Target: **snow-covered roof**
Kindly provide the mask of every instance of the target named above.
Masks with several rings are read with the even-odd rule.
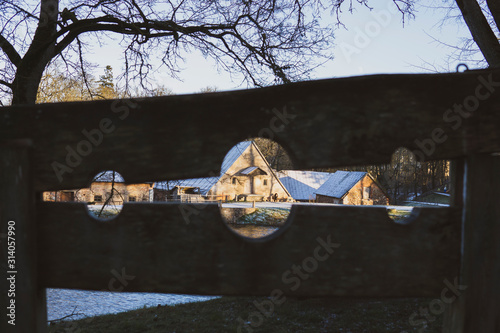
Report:
[[[341,198],[357,183],[367,174],[366,172],[356,171],[337,171],[331,175],[327,181],[322,184],[315,192],[317,194],[323,195],[335,198]]]
[[[267,173],[263,170],[260,168],[256,166],[253,166],[245,168],[241,170],[236,174],[243,175],[249,175],[255,171],[257,170],[261,173],[259,174],[263,174],[267,175]]]
[[[179,180],[167,181],[159,182],[155,183],[155,188],[165,190],[171,190],[176,187],[187,187],[198,188],[201,195],[206,195],[211,188],[216,184],[220,177],[206,177],[204,178],[198,178]]]
[[[235,162],[252,143],[252,141],[244,141],[239,143],[232,147],[226,155],[221,166],[221,176],[224,175]]]
[[[93,182],[112,182],[113,180],[113,171],[104,171],[100,173],[94,178]],[[124,179],[123,178],[118,172],[114,172],[114,182],[117,183],[124,183]]]
[[[221,172],[219,177],[211,177],[197,178],[177,180],[165,181],[155,183],[154,187],[158,189],[167,190],[171,190],[176,187],[189,187],[198,188],[201,195],[206,195],[218,181],[229,169],[235,162],[252,143],[252,141],[245,141],[239,143],[231,148],[224,158],[221,168]]]
[[[279,179],[291,195],[294,200],[314,200],[315,196],[314,192],[333,174],[326,172],[305,171],[293,170],[283,170],[278,172]]]

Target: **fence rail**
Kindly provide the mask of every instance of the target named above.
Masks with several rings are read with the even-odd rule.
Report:
[[[114,100],[74,103],[47,104],[28,107],[19,106],[3,108],[0,126],[0,140],[31,138],[36,145],[33,154],[34,188],[38,191],[58,190],[87,187],[97,172],[104,170],[116,170],[130,183],[170,179],[182,179],[206,177],[219,172],[223,158],[233,145],[249,137],[262,136],[274,139],[287,150],[297,169],[389,163],[392,153],[403,145],[427,160],[459,158],[465,155],[500,151],[498,132],[500,101],[493,92],[489,98],[480,100],[475,97],[476,92],[486,93],[498,87],[484,87],[483,81],[500,82],[500,70],[448,74],[384,75],[313,81],[252,90],[195,95],[171,96],[133,100]],[[473,113],[463,109],[462,114],[453,111],[455,105],[466,104],[478,100],[477,108]]]
[[[284,272],[321,246],[323,259],[313,279],[303,280],[298,290],[283,290],[285,294],[308,296],[375,296],[380,297],[441,296],[445,279],[466,285],[468,290],[449,307],[443,332],[497,332],[500,325],[500,206],[497,199],[500,186],[500,157],[490,155],[500,151],[500,100],[497,90],[500,83],[500,70],[446,74],[418,75],[383,75],[307,82],[247,91],[128,100],[9,107],[0,109],[1,197],[0,203],[1,233],[6,233],[7,221],[15,221],[17,228],[18,325],[12,326],[4,320],[0,323],[2,332],[46,332],[44,287],[100,290],[108,288],[110,271],[123,269],[135,279],[127,282],[127,290],[232,295],[269,295],[272,290],[282,287]],[[83,203],[53,203],[36,200],[41,191],[86,187],[99,170],[117,170],[129,184],[154,180],[193,178],[218,173],[224,155],[237,142],[252,136],[271,137],[286,148],[298,169],[364,164],[387,163],[396,147],[406,146],[424,160],[453,158],[452,205],[447,208],[418,208],[409,223],[397,224],[388,218],[384,208],[294,206],[286,225],[276,233],[259,240],[242,239],[223,224],[216,204],[160,203],[124,203],[122,213],[115,219],[106,223],[90,218]],[[4,292],[0,304],[5,310],[11,300]],[[7,256],[2,239],[3,268]],[[9,286],[2,278],[2,291]]]

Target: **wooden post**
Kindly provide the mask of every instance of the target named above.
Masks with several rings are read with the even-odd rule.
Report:
[[[466,159],[464,167],[464,192],[462,262],[460,276],[458,282],[460,286],[457,291],[460,295],[451,305],[451,309],[444,326],[443,332],[464,333],[489,332],[499,332],[500,326],[500,205],[498,194],[500,187],[500,156],[476,155]]]
[[[30,162],[30,140],[16,140],[0,144],[0,231],[2,269],[1,276],[1,307],[0,332],[46,332],[47,326],[45,289],[41,289],[38,285],[37,272],[37,254],[35,214],[35,196],[32,186],[32,178]]]

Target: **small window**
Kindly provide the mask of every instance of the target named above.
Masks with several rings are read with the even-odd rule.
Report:
[[[236,184],[236,179],[234,176],[232,179],[232,184]]]
[[[136,197],[134,196],[129,196],[129,200],[127,201],[131,202],[135,202],[136,201]]]
[[[369,199],[370,197],[370,187],[364,187],[363,190],[363,199]]]
[[[102,202],[102,195],[94,195],[94,201],[97,202]]]
[[[263,180],[263,185],[266,186],[268,185],[268,180],[266,179]]]

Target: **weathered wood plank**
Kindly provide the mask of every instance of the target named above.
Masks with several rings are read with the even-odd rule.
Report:
[[[46,320],[46,309],[45,290],[38,285],[36,224],[34,217],[34,193],[32,189],[31,156],[30,151],[31,145],[29,141],[16,140],[0,146],[0,234],[2,279],[0,281],[0,303],[2,318],[0,322],[0,332],[45,332],[47,327]]]
[[[139,100],[104,101],[0,108],[0,140],[15,137],[32,137],[35,143],[35,190],[52,190],[85,187],[99,170],[116,169],[131,183],[152,180],[177,179],[202,176],[219,171],[224,156],[235,143],[250,137],[261,136],[275,139],[289,151],[297,169],[383,163],[389,162],[391,155],[396,148],[404,145],[426,159],[445,159],[458,157],[473,153],[500,151],[500,102],[499,93],[500,71],[474,71],[453,74],[399,75],[380,75],[304,82],[252,90],[196,95],[162,97]],[[473,113],[466,110],[477,108]]]
[[[465,159],[463,158],[450,161],[450,205],[454,207],[460,207],[463,213],[464,201],[464,187]],[[453,305],[451,306],[447,306],[443,314],[443,333],[456,333],[454,329],[457,325],[457,323],[461,323],[463,319],[455,318],[456,312]],[[463,215],[462,216],[462,222],[463,220]],[[456,277],[458,280],[459,276]],[[425,322],[421,324],[422,326]]]
[[[459,262],[460,222],[459,212],[452,208],[422,208],[417,220],[405,225],[395,223],[387,217],[385,207],[368,207],[294,206],[286,226],[264,240],[244,240],[223,225],[217,205],[125,204],[123,211],[115,220],[104,222],[89,218],[83,204],[41,203],[38,208],[40,223],[38,227],[41,281],[44,287],[138,291],[219,295],[269,295],[273,289],[279,289],[285,294],[316,296],[371,296],[384,297],[437,296],[443,288],[442,279],[450,279],[458,274]],[[332,247],[326,250],[321,243],[335,243]],[[124,275],[121,285],[117,275]]]
[[[500,328],[500,233],[500,207],[497,195],[500,187],[500,156],[493,157],[486,155],[476,155],[466,159],[464,216],[463,233],[463,258],[459,284],[464,287],[459,288],[460,296],[451,304],[452,309],[448,324],[444,332],[463,333],[488,332],[499,332]]]

